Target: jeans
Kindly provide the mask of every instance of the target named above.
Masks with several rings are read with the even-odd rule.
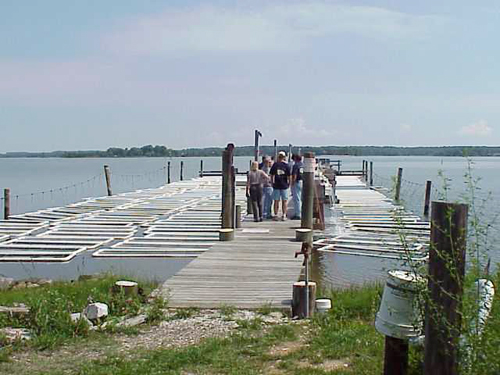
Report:
[[[268,219],[272,217],[271,209],[273,200],[273,188],[271,187],[264,187],[263,190],[263,203],[264,217]]]
[[[250,194],[253,211],[254,218],[255,222],[263,217],[262,202],[263,190],[261,185],[260,184],[250,185]]]
[[[301,217],[302,192],[302,181],[296,181],[294,185],[292,187],[292,202],[294,210],[294,217]]]

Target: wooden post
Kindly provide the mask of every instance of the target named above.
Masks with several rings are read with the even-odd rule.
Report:
[[[313,229],[313,217],[314,199],[314,195],[315,187],[314,180],[315,158],[314,153],[310,152],[306,152],[304,156],[303,190],[302,195],[303,198],[302,203],[301,228],[306,228]]]
[[[107,192],[108,196],[112,196],[111,183],[111,175],[110,170],[108,165],[104,165],[105,178],[106,182]]]
[[[274,162],[276,163],[278,160],[278,150],[277,141],[275,138],[274,143]]]
[[[181,161],[180,164],[180,181],[183,181],[183,173],[184,165],[184,161]]]
[[[10,215],[10,190],[9,188],[5,188],[4,191],[4,219],[7,220],[9,219]]]
[[[362,176],[364,180],[365,177],[365,160],[362,160]]]
[[[398,168],[398,171],[396,183],[395,197],[395,201],[398,202],[400,201],[400,194],[402,178],[403,168]]]
[[[406,375],[408,372],[408,354],[409,350],[408,341],[388,336],[386,336],[385,339],[384,367],[384,375]]]
[[[202,177],[203,177],[203,160],[200,160],[200,171],[199,176]]]
[[[234,226],[233,191],[234,171],[234,167],[232,166],[234,145],[229,143],[222,155],[222,228],[233,228]]]
[[[432,182],[428,180],[426,183],[425,197],[424,202],[424,210],[423,214],[424,220],[429,220],[429,211],[431,192]]]
[[[458,375],[458,360],[457,356],[460,337],[461,315],[457,309],[461,304],[463,292],[463,283],[465,271],[466,238],[468,205],[443,202],[432,202],[432,210],[431,231],[429,255],[429,274],[428,279],[429,299],[426,310],[425,335],[424,374],[429,375]]]
[[[235,168],[233,164],[233,155],[231,152],[231,170],[230,168],[231,174],[231,228],[235,228],[236,207],[235,202],[236,204],[236,179],[235,181],[236,172]]]
[[[167,166],[167,183],[170,184],[171,182],[171,163],[172,162],[168,161]]]
[[[291,161],[292,153],[292,144],[289,144],[288,151],[288,163],[292,162]]]
[[[258,162],[260,150],[259,149],[259,137],[263,136],[262,135],[261,131],[255,130],[255,136],[254,153],[254,160]]]
[[[241,207],[240,205],[236,205],[235,208],[235,213],[236,211],[235,218],[235,228],[241,228]]]
[[[230,228],[223,228],[219,230],[219,241],[230,241],[234,240],[234,229]]]
[[[373,163],[374,162],[370,161],[370,170],[369,185],[372,186],[373,186]]]
[[[293,284],[292,297],[292,317],[296,316],[302,319],[310,317],[313,315],[315,309],[316,291],[316,282],[308,282],[308,288],[306,288],[306,281],[300,281]],[[309,304],[306,304],[308,300]]]

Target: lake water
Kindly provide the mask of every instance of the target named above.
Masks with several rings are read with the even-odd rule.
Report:
[[[202,158],[205,170],[221,170],[221,157],[205,157],[201,158],[100,158],[78,159],[54,158],[22,158],[0,159],[0,188],[11,188],[12,214],[20,213],[77,202],[83,198],[101,196],[106,194],[102,165],[109,164],[112,174],[112,190],[116,193],[163,185],[166,180],[166,162],[171,162],[171,181],[178,181],[180,176],[180,162],[184,161],[184,179],[197,177]],[[402,198],[406,207],[418,214],[422,213],[425,184],[426,180],[433,181],[433,198],[446,193],[447,198],[452,201],[471,195],[464,178],[468,168],[468,162],[465,158],[451,157],[348,157],[330,156],[342,161],[342,169],[361,169],[362,160],[366,159],[374,162],[374,184],[391,188],[393,184],[391,178],[396,174],[398,166],[403,168]],[[89,254],[83,254],[65,264],[0,263],[0,275],[18,278],[43,277],[71,279],[83,274],[106,271],[163,280],[172,275],[189,262],[185,260],[110,259],[106,260],[92,258]],[[473,158],[472,173],[479,182],[474,192],[476,196],[475,208],[483,223],[491,224],[488,242],[485,246],[494,264],[500,260],[498,223],[494,220],[500,211],[500,157]],[[395,266],[393,261],[384,261],[374,258],[365,258],[333,254],[319,254],[315,260],[313,270],[316,279],[320,279],[327,285],[342,286],[370,281],[385,276],[386,270]],[[235,166],[241,170],[248,169],[250,157],[235,157]],[[444,190],[445,178],[448,188]]]

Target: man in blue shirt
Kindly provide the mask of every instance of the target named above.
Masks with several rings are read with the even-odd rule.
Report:
[[[278,211],[279,213],[279,202],[281,199],[282,205],[282,212],[281,219],[286,221],[287,217],[287,211],[288,191],[290,179],[290,174],[291,174],[289,165],[285,162],[286,156],[286,152],[280,151],[278,155],[278,161],[274,163],[270,171],[272,181],[273,185],[273,191],[274,209],[275,219],[278,220],[279,218]]]
[[[292,220],[301,220],[301,213],[302,191],[302,179],[303,169],[302,156],[296,154],[291,158],[294,160],[294,164],[292,168],[291,177],[291,186],[292,200],[294,211],[294,215]]]

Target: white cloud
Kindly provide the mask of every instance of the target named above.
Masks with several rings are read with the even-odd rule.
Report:
[[[376,7],[328,4],[321,2],[302,3],[277,5],[268,5],[255,9],[228,8],[213,6],[201,6],[178,9],[168,8],[163,13],[127,20],[126,24],[119,26],[111,33],[103,37],[103,44],[108,50],[143,55],[203,51],[249,51],[297,49],[306,44],[311,38],[330,36],[337,34],[350,33],[372,38],[399,40],[410,38],[422,38],[437,26],[442,26],[444,21],[442,17],[423,15],[414,15]]]
[[[477,122],[466,126],[464,126],[459,130],[459,134],[463,136],[478,136],[483,137],[487,136],[491,134],[493,129],[489,126],[485,120],[481,120]]]

